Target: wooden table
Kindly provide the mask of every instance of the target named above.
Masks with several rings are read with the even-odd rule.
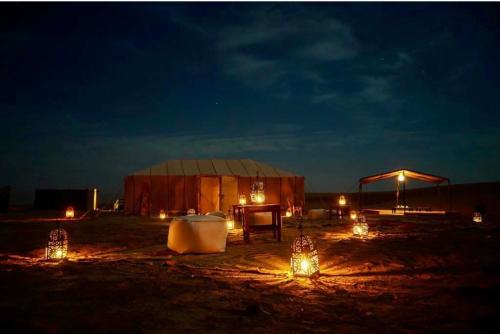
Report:
[[[257,205],[233,205],[233,209],[234,217],[242,223],[244,239],[246,242],[250,242],[250,232],[261,230],[266,230],[273,229],[273,237],[277,239],[280,243],[281,239],[281,230],[282,226],[281,217],[281,208],[279,204],[261,204]],[[249,217],[250,213],[256,213],[259,212],[272,212],[272,225],[258,225],[250,226]]]

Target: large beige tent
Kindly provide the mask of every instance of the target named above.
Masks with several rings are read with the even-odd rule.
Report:
[[[225,212],[238,202],[238,195],[243,194],[249,199],[251,185],[257,178],[264,182],[266,203],[280,204],[284,210],[289,204],[304,206],[304,177],[263,163],[248,159],[232,160],[204,159],[206,160],[171,160],[157,164],[129,175],[125,179],[125,211],[130,214],[157,215],[161,209],[173,213],[182,213],[192,208],[201,213],[220,210]]]

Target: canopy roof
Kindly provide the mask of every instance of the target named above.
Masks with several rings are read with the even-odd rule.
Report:
[[[300,177],[299,175],[256,161],[247,159],[237,160],[203,159],[201,160],[169,160],[131,174],[132,175],[164,175],[181,176],[196,175],[219,176],[231,176],[254,177],[258,175],[262,177]]]
[[[401,172],[406,177],[419,180],[430,183],[439,184],[443,182],[447,182],[451,181],[447,178],[425,173],[415,171],[406,169],[401,169],[379,174],[374,175],[361,178],[359,181],[360,184],[366,184],[394,177],[397,177]]]

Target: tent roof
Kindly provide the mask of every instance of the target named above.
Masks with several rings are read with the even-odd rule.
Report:
[[[257,161],[246,159],[236,160],[201,159],[203,160],[170,160],[157,164],[145,169],[133,173],[130,175],[176,175],[178,176],[191,175],[235,176],[254,177],[258,175],[262,177],[301,177],[298,175]]]
[[[399,169],[392,171],[383,173],[370,176],[364,177],[359,180],[359,183],[366,184],[398,176],[400,173],[404,173],[405,177],[419,180],[431,183],[439,184],[446,181],[448,182],[451,181],[447,178],[442,177],[430,174],[424,173],[419,172],[407,169]]]

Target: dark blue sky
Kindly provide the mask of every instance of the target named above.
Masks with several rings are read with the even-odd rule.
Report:
[[[215,4],[23,4],[1,3],[0,40],[1,184],[12,184],[17,200],[30,200],[35,187],[99,187],[107,194],[120,193],[125,174],[164,160],[179,158],[250,158],[260,160],[305,175],[307,191],[351,191],[359,177],[401,167],[411,168],[449,177],[455,183],[499,180],[497,172],[500,161],[500,127],[499,8],[497,4],[402,3],[240,4],[223,3]]]

